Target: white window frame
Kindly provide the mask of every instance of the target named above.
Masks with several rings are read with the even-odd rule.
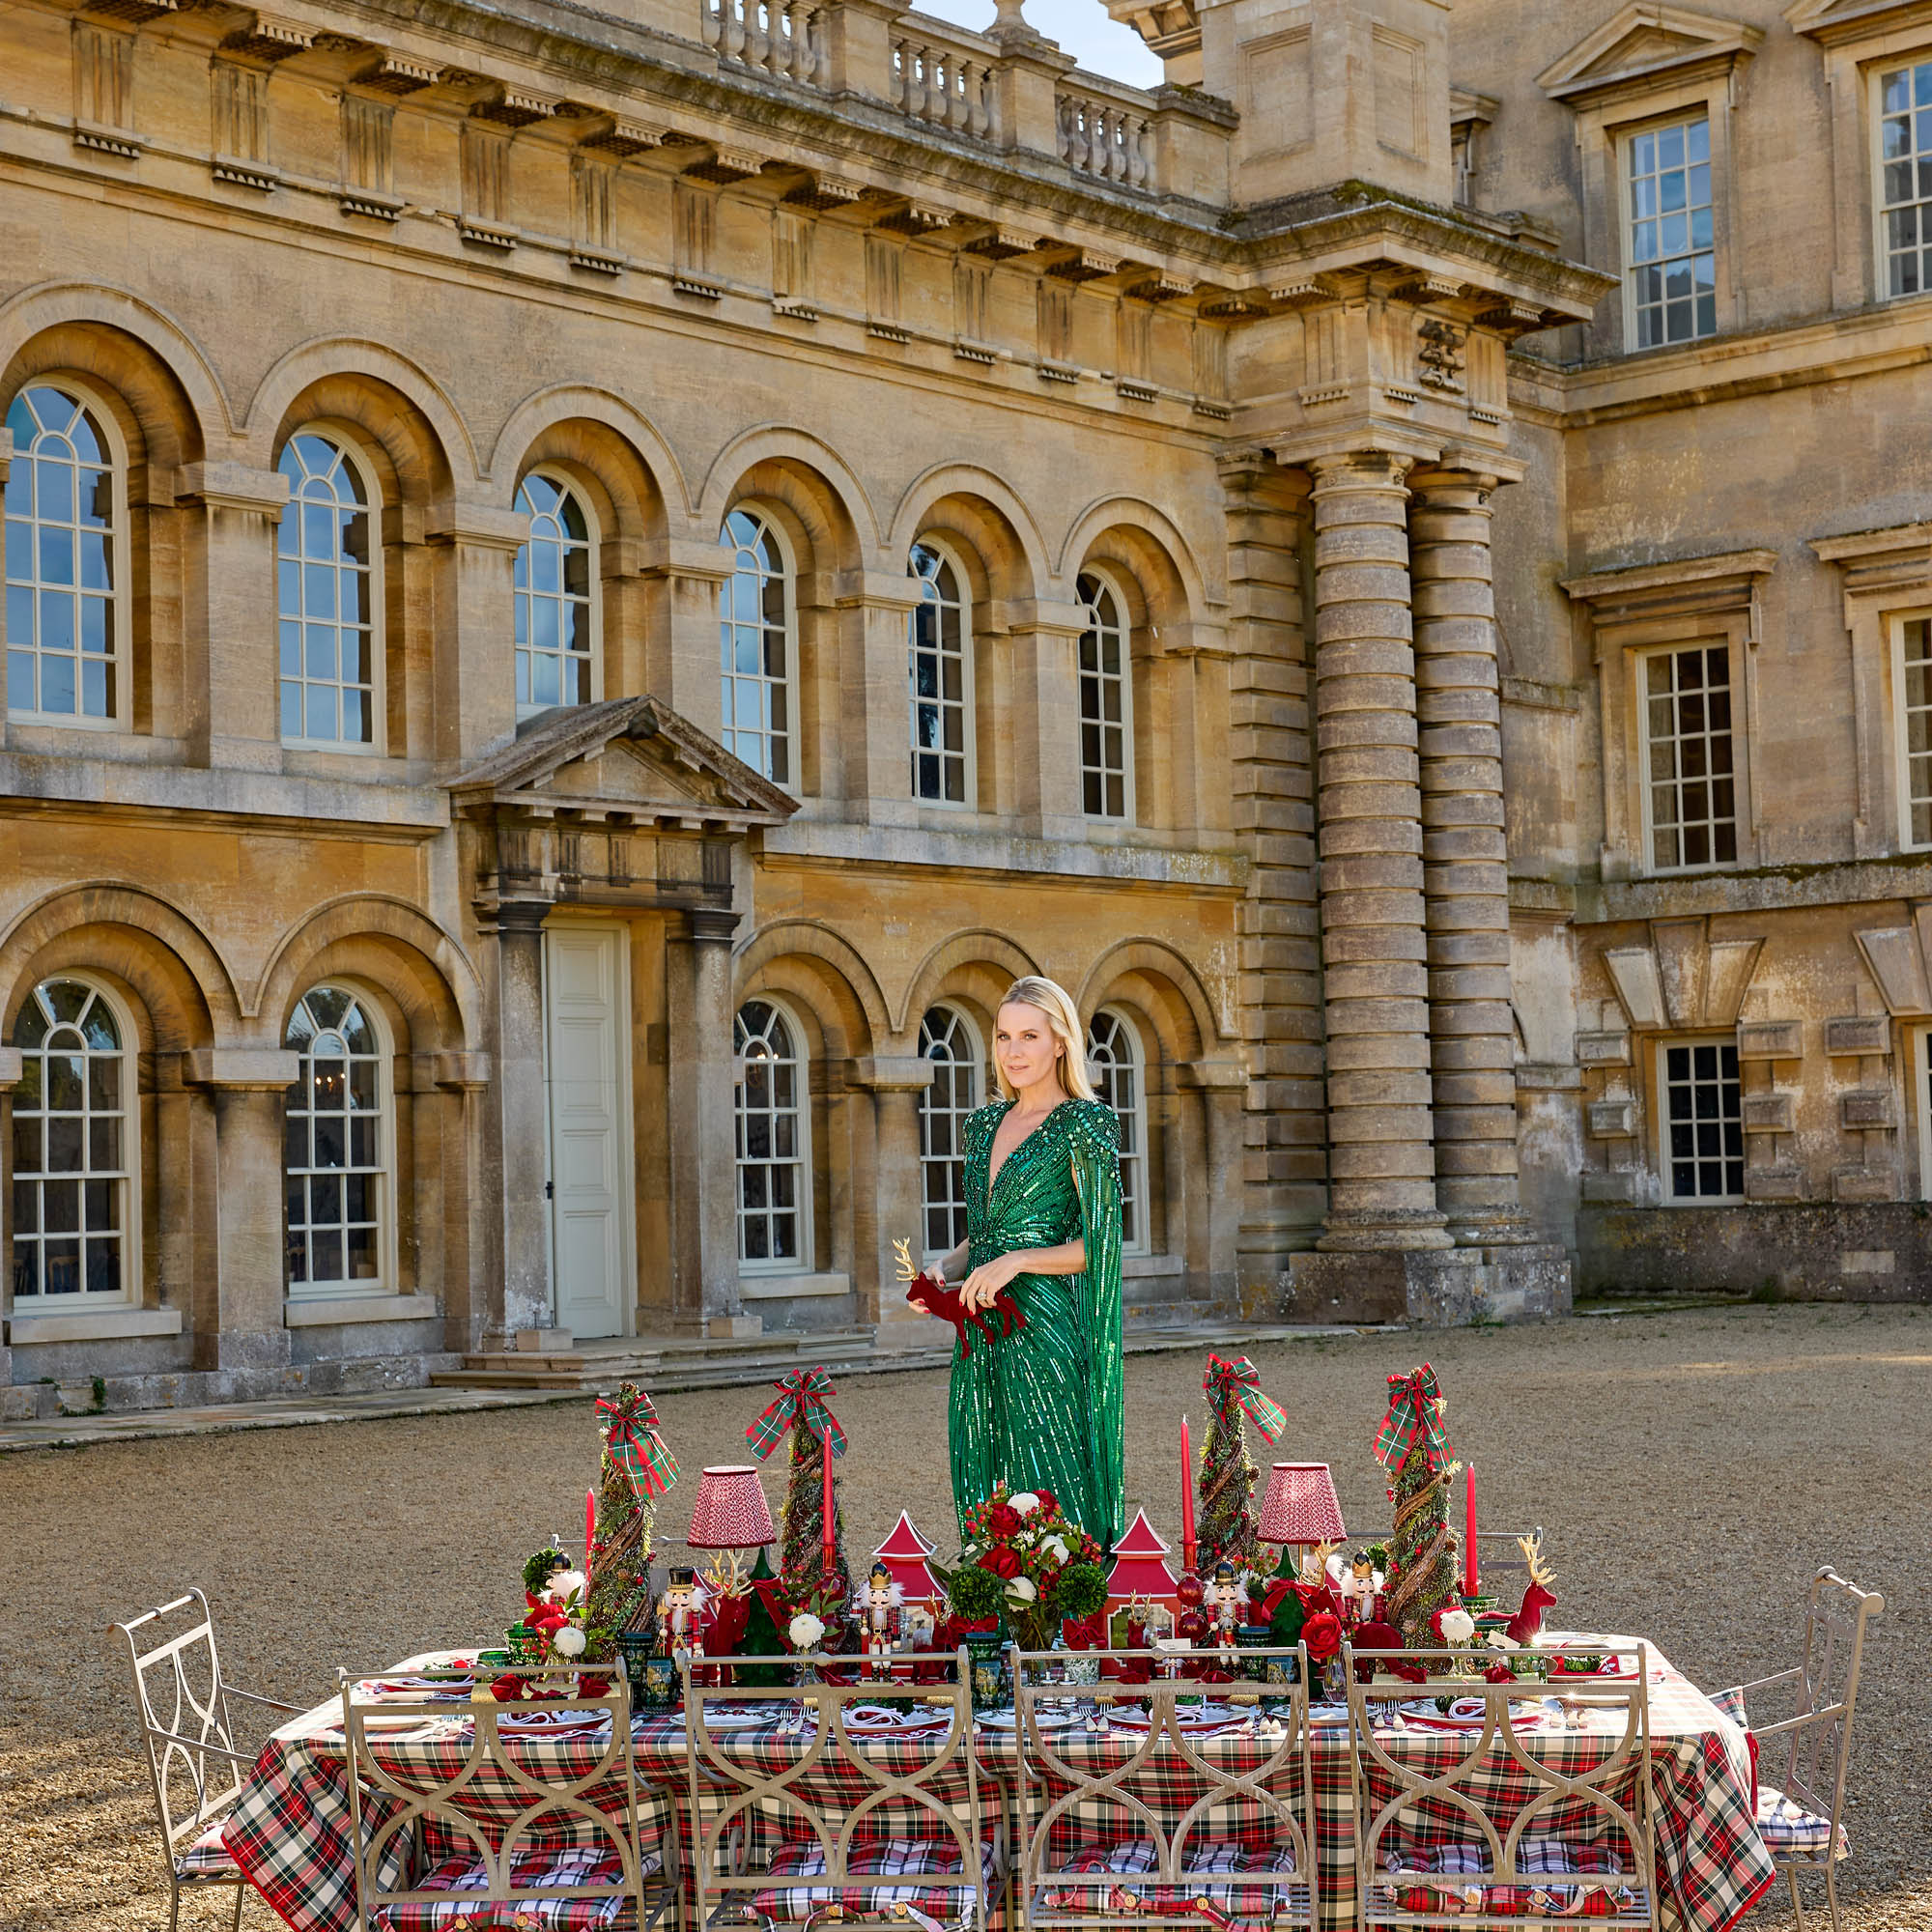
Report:
[[[1892,293],[1889,284],[1890,251],[1887,238],[1887,208],[1884,197],[1883,86],[1887,75],[1932,66],[1932,46],[1922,46],[1872,62],[1866,73],[1866,97],[1870,165],[1872,233],[1873,298],[1881,303],[1914,300],[1932,293],[1932,280],[1924,280],[1918,291]],[[1920,210],[1920,241],[1918,245],[1921,258],[1932,252],[1932,241],[1926,240],[1928,228],[1932,228],[1932,196],[1912,204]]]
[[[318,436],[339,448],[364,487],[370,537],[368,592],[371,677],[368,699],[372,709],[372,732],[367,742],[281,735],[279,741],[285,749],[362,756],[386,756],[386,623],[383,529],[385,505],[378,477],[355,432],[325,420],[298,425],[284,439],[275,455],[277,469],[298,436]],[[279,733],[281,697],[280,627],[283,617],[279,585],[281,519],[277,519],[275,541],[277,673],[275,691],[276,715]],[[299,503],[292,484],[290,509]]]
[[[1907,1076],[1912,1085],[1911,1106],[1918,1138],[1918,1200],[1932,1202],[1932,1024],[1905,1028]]]
[[[796,556],[783,524],[754,498],[732,504],[720,530],[719,545],[734,560],[739,547],[730,534],[729,518],[741,514],[755,518],[778,553],[783,589],[783,639],[785,666],[781,678],[740,673],[728,666],[724,644],[726,629],[735,629],[735,620],[723,607],[739,576],[734,566],[720,585],[721,744],[784,790],[796,796],[801,794],[800,769],[803,747],[800,710],[799,639]],[[787,719],[783,739],[787,754],[788,775],[776,779],[769,770],[769,759],[749,758],[738,749],[734,711],[724,702],[738,683],[755,683],[783,690]],[[781,735],[768,729],[759,734],[767,742]]]
[[[68,981],[84,986],[107,1006],[121,1034],[122,1140],[120,1184],[122,1188],[122,1283],[118,1297],[80,1291],[52,1293],[43,1291],[21,1300],[14,1298],[11,1274],[6,1283],[6,1302],[15,1316],[49,1313],[67,1315],[93,1310],[109,1311],[142,1305],[143,1293],[139,1042],[132,1013],[115,989],[84,970],[58,970],[36,980],[27,997],[34,998],[41,987],[55,981]],[[13,1185],[16,1179],[11,1143],[7,1154],[6,1222],[9,1236],[17,1240],[14,1220]],[[44,1149],[38,1178],[45,1178]]]
[[[973,582],[960,554],[949,541],[924,533],[915,538],[907,554],[906,575],[913,583],[923,586],[933,582],[915,567],[911,552],[923,548],[942,557],[951,569],[957,587],[961,643],[962,798],[926,797],[918,789],[917,761],[920,754],[917,725],[919,703],[914,677],[915,633],[919,607],[908,611],[906,638],[908,654],[907,708],[910,795],[917,807],[951,811],[970,811],[978,809],[976,688],[977,651]]]
[[[1147,1071],[1149,1058],[1141,1027],[1132,1014],[1117,1007],[1101,1007],[1089,1024],[1086,1046],[1090,1078],[1122,1123],[1121,1164],[1123,1201],[1132,1204],[1135,1232],[1130,1239],[1123,1232],[1122,1249],[1122,1255],[1146,1255],[1151,1253]],[[1095,1030],[1103,1019],[1110,1021],[1128,1047],[1125,1062],[1112,1056],[1105,1060],[1094,1059]],[[1113,1094],[1112,1082],[1117,1070],[1126,1073],[1133,1085],[1129,1106],[1122,1108]]]
[[[1623,266],[1624,342],[1629,353],[1649,354],[1661,351],[1686,350],[1723,333],[1726,307],[1722,267],[1720,222],[1723,190],[1718,175],[1719,157],[1718,130],[1709,106],[1692,101],[1671,111],[1617,129],[1614,147],[1620,228],[1618,257]],[[1646,136],[1661,136],[1674,128],[1688,128],[1700,121],[1705,128],[1710,192],[1713,327],[1679,340],[1639,344],[1637,280],[1640,269],[1658,264],[1637,262],[1634,251],[1636,220],[1631,170],[1635,142]],[[1666,260],[1684,260],[1706,251],[1691,249]]]
[[[306,1304],[336,1299],[356,1299],[398,1294],[398,1200],[395,1175],[397,1127],[393,1076],[394,1048],[385,1014],[369,990],[353,979],[331,976],[308,984],[291,1005],[282,1035],[284,1043],[296,1009],[315,992],[328,988],[350,995],[368,1023],[375,1037],[378,1157],[372,1168],[343,1168],[344,1180],[352,1173],[373,1175],[378,1189],[376,1248],[378,1268],[377,1276],[324,1282],[294,1280],[287,1260],[289,1230],[286,1198],[289,1175],[285,1127],[281,1167],[283,1194],[284,1291],[287,1300]]]
[[[1905,646],[1907,626],[1918,622],[1927,627],[1927,682],[1932,685],[1932,607],[1887,612],[1886,620],[1890,665],[1899,850],[1904,851],[1932,850],[1932,835],[1919,841],[1913,838],[1912,754],[1910,749],[1910,712],[1907,701]],[[1924,803],[1932,808],[1932,765],[1928,765],[1928,787]],[[1925,707],[1928,733],[1932,733],[1932,702]]]
[[[42,711],[6,711],[9,722],[71,729],[126,732],[131,729],[131,618],[129,514],[128,493],[128,455],[119,425],[101,391],[90,383],[57,370],[37,375],[17,385],[7,406],[30,389],[46,388],[66,390],[78,399],[99,426],[107,449],[113,510],[109,540],[113,578],[110,608],[114,636],[111,659],[116,701],[105,718]],[[15,445],[11,460],[15,465],[31,460],[28,451]],[[5,605],[0,603],[0,638],[6,635]],[[6,684],[0,681],[0,696],[5,695]]]
[[[1647,647],[1631,653],[1634,684],[1634,699],[1637,741],[1641,850],[1639,870],[1647,876],[1699,875],[1734,869],[1745,861],[1747,821],[1742,753],[1744,694],[1740,691],[1735,661],[1727,636],[1715,635]],[[1663,867],[1656,863],[1648,669],[1651,660],[1691,652],[1722,652],[1725,661],[1730,715],[1732,810],[1733,857]]]
[[[796,1011],[782,999],[763,991],[748,994],[733,1009],[734,1056],[733,1120],[734,1139],[734,1243],[740,1276],[794,1276],[813,1273],[815,1254],[813,1217],[814,1178],[811,1130],[810,1037]],[[747,1166],[773,1167],[783,1163],[771,1157],[751,1161],[736,1151],[744,1105],[744,1074],[747,1057],[737,1050],[736,1037],[739,1015],[753,1003],[771,1008],[791,1036],[796,1070],[796,1146],[791,1160],[797,1171],[797,1251],[793,1256],[746,1258],[743,1232],[747,1210],[743,1205],[742,1174]],[[770,1216],[770,1206],[753,1211]]]
[[[1103,567],[1091,565],[1079,572],[1079,578],[1092,579],[1111,598],[1119,623],[1111,628],[1100,624],[1098,602],[1082,598],[1090,619],[1076,642],[1077,724],[1081,733],[1080,775],[1083,814],[1097,824],[1131,825],[1136,821],[1135,774],[1133,625],[1132,607],[1118,577]],[[1121,715],[1118,725],[1121,734],[1122,809],[1119,813],[1089,810],[1085,803],[1089,772],[1098,771],[1104,785],[1107,769],[1104,763],[1097,767],[1088,765],[1084,741],[1088,722],[1084,708],[1084,689],[1089,675],[1081,657],[1089,636],[1101,637],[1108,628],[1117,629],[1121,653],[1119,677]],[[1104,681],[1109,674],[1099,670],[1094,674]]]
[[[1743,1090],[1742,1064],[1736,1064],[1737,1035],[1733,1032],[1660,1036],[1655,1041],[1653,1070],[1657,1131],[1656,1150],[1661,1202],[1669,1207],[1715,1207],[1740,1205],[1747,1198],[1742,1187],[1735,1193],[1680,1195],[1675,1191],[1670,1138],[1669,1087],[1666,1055],[1671,1048],[1693,1048],[1706,1045],[1731,1049],[1735,1060],[1739,1106],[1738,1118],[1740,1180],[1744,1179],[1749,1152],[1743,1134]]]
[[[968,1069],[974,1082],[974,1098],[963,1108],[952,1099],[944,1111],[953,1126],[953,1151],[937,1155],[930,1151],[928,1123],[933,1115],[934,1084],[921,1089],[918,1098],[923,1254],[929,1261],[951,1252],[964,1234],[966,1151],[963,1130],[966,1117],[987,1102],[988,1065],[985,1044],[972,1016],[952,1002],[941,1001],[928,1008],[921,1020],[920,1054],[939,1064]],[[941,1246],[932,1246],[930,1217],[935,1206],[927,1189],[931,1170],[943,1167],[956,1170],[960,1191],[950,1195],[943,1208],[960,1228],[960,1234]],[[942,1063],[929,1050],[928,1030],[935,1019],[942,1016],[968,1048],[966,1058],[950,1057]]]
[[[585,521],[587,568],[585,602],[590,632],[590,647],[587,655],[589,694],[582,702],[594,704],[603,698],[604,622],[601,590],[602,534],[595,509],[583,488],[566,472],[542,464],[534,466],[518,483],[512,505],[516,507],[531,478],[538,478],[569,496]],[[554,708],[576,708],[578,699],[551,706],[517,699],[517,717],[521,721]],[[533,661],[539,652],[534,642],[515,643],[513,619],[513,691],[515,687],[515,660],[521,657]],[[535,599],[552,593],[513,587],[513,599],[528,599],[533,611]],[[541,653],[557,657],[561,667],[576,654],[561,650]],[[528,554],[534,534],[516,553],[519,562]],[[558,602],[574,602],[567,592],[558,591]]]

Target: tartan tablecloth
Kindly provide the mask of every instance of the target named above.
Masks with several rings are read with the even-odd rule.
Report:
[[[1653,1651],[1650,1715],[1662,1918],[1673,1932],[1726,1932],[1773,1883],[1772,1862],[1753,1822],[1753,1786],[1746,1734]],[[270,1736],[229,1821],[224,1840],[242,1872],[295,1932],[354,1932],[355,1912],[347,1774],[339,1703],[330,1702],[294,1719]],[[1333,1932],[1356,1922],[1355,1798],[1345,1730],[1317,1728],[1312,1748],[1321,1925]],[[683,1715],[636,1718],[633,1747],[641,1803],[648,1792],[679,1824],[679,1857],[690,1884],[689,1777]],[[1583,1727],[1534,1736],[1537,1757],[1567,1776],[1586,1773],[1610,1755],[1621,1733],[1621,1715],[1584,1712],[1575,1720]],[[519,1739],[518,1760],[532,1776],[583,1776],[602,1749],[596,1739],[559,1732]],[[436,1734],[383,1740],[376,1747],[385,1769],[447,1767],[466,1751],[465,1721],[454,1714]],[[1016,1782],[1014,1735],[980,1726],[976,1738],[982,1808],[990,1819],[1013,1804]],[[781,1770],[804,1753],[804,1739],[769,1724],[725,1734],[713,1742],[725,1758],[759,1771]],[[1495,1815],[1506,1816],[1541,1790],[1499,1751],[1463,1787]],[[1056,1734],[1052,1749],[1082,1773],[1124,1762],[1145,1738],[1115,1731]],[[941,1749],[945,1731],[868,1737],[863,1748],[878,1768],[899,1776],[915,1773]],[[1145,1794],[1169,1830],[1201,1791],[1192,1772],[1178,1760],[1151,1765]],[[1405,1762],[1439,1775],[1464,1755],[1469,1740],[1458,1735],[1414,1730],[1383,1741]],[[1263,1764],[1275,1747],[1237,1729],[1189,1740],[1208,1762],[1239,1773]],[[829,1764],[814,1772],[822,1802],[849,1805],[871,1787],[848,1767],[841,1779]],[[935,1797],[964,1797],[964,1769],[956,1769],[956,1789],[933,1779]],[[1631,1639],[1594,1636],[1578,1640],[1606,1646]],[[1425,1817],[1417,1825],[1422,1840],[1437,1835]]]

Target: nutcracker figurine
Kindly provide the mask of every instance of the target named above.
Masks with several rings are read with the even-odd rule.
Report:
[[[701,1618],[706,1594],[692,1566],[673,1566],[669,1569],[668,1586],[657,1606],[663,1654],[681,1662],[699,1649]]]
[[[1232,1562],[1225,1559],[1218,1563],[1212,1573],[1204,1606],[1208,1612],[1212,1637],[1224,1663],[1232,1662],[1236,1645],[1236,1635],[1247,1603],[1247,1593]]]
[[[868,1675],[877,1679],[891,1676],[891,1662],[904,1634],[903,1589],[883,1561],[873,1564],[867,1586],[854,1597],[852,1607],[859,1618]]]

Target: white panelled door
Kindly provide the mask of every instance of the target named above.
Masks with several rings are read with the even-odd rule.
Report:
[[[624,1334],[635,1294],[630,1240],[629,1029],[623,925],[552,925],[544,929],[554,1269],[557,1325],[584,1338]]]

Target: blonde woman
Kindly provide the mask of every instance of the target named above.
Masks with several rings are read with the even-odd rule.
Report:
[[[959,1282],[967,1308],[985,1311],[1004,1289],[1017,1304],[1027,1323],[999,1342],[954,1357],[950,1397],[951,1460],[956,1509],[962,1519],[1003,1480],[1016,1492],[1049,1491],[1072,1519],[1106,1548],[1123,1528],[1123,1430],[1121,1270],[1122,1211],[1117,1117],[1094,1094],[1086,1067],[1084,1034],[1072,1000],[1055,981],[1032,975],[1013,983],[997,1011],[993,1063],[1002,1098],[971,1114],[964,1124],[967,1239],[925,1272]]]

